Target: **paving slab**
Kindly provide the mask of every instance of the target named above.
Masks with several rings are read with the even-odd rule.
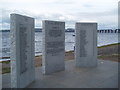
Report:
[[[98,66],[93,68],[76,68],[75,65],[75,60],[65,61],[65,71],[62,71],[47,75],[43,75],[42,72],[42,68],[40,67],[36,68],[36,78],[35,82],[34,82],[27,87],[30,88],[118,88],[118,62],[116,62],[105,60],[98,60]],[[6,74],[4,75],[3,76],[3,87],[10,87],[10,74]]]

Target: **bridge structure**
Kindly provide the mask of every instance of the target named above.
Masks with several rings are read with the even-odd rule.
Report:
[[[96,32],[101,33],[120,33],[120,29],[116,29],[114,30],[110,29],[106,29],[104,30],[99,30]]]

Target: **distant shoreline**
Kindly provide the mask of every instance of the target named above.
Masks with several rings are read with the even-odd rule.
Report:
[[[117,53],[117,50],[116,49],[119,49],[116,47],[117,48],[115,49],[114,47],[111,53],[110,49],[111,48],[105,49],[105,48],[109,47],[113,47],[114,46],[115,47],[116,45],[120,45],[120,43],[114,43],[112,44],[104,45],[102,46],[98,46],[98,57],[101,53],[103,56],[103,54],[112,53],[115,52],[113,53]],[[10,59],[10,57],[3,57],[1,58],[0,56],[0,59]],[[65,51],[66,53],[70,52],[74,52],[74,50],[69,50],[71,51]],[[37,55],[34,57],[43,56],[41,55]],[[6,60],[4,61],[8,61],[10,60]],[[100,50],[103,49],[105,50]],[[108,52],[109,50],[110,52]],[[0,62],[2,62],[1,60]],[[104,52],[105,53],[103,53],[103,52]]]
[[[120,33],[120,29],[101,29],[97,30],[98,32],[99,33]],[[66,27],[65,32],[75,32],[75,29],[73,28],[67,28]],[[42,32],[42,28],[34,28],[35,32]],[[10,29],[2,29],[4,30],[0,30],[0,32],[10,32]]]
[[[103,45],[105,46],[98,47],[98,57],[97,55],[98,59],[103,60],[108,60],[118,62],[120,62],[120,60],[117,58],[120,57],[120,54],[118,54],[118,48],[120,48],[120,43],[114,43],[116,44]],[[6,73],[10,73],[10,60],[6,61],[1,61],[0,63],[2,63],[2,72],[1,71],[0,74],[3,73],[2,74]],[[65,61],[72,60],[74,60],[74,51],[67,51],[69,52],[65,52]],[[35,59],[35,67],[41,67],[42,65],[42,55],[38,55],[40,56],[36,56]]]
[[[75,32],[75,29],[71,28],[67,28],[66,30],[65,28],[65,32]],[[34,28],[35,32],[42,32],[42,28],[35,28],[35,30]],[[6,29],[4,30],[0,30],[0,32],[10,32],[10,29]]]

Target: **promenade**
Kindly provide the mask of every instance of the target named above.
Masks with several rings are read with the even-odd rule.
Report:
[[[51,74],[52,75],[43,75],[41,71],[42,71],[42,68],[40,67],[36,68],[36,81],[32,83],[32,84],[27,87],[30,88],[117,88],[118,86],[118,62],[108,61],[102,60],[98,60],[98,66],[94,68],[76,68],[75,65],[75,61],[73,60],[69,60],[71,61],[66,61],[65,66],[66,67],[65,71],[63,71]],[[6,74],[4,75],[3,76],[3,87],[10,87],[10,74]]]

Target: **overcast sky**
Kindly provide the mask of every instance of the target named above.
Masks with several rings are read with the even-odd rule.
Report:
[[[2,18],[2,21],[0,21],[0,27],[3,27],[0,29],[9,29],[10,27],[10,15],[11,13],[15,13],[29,16],[35,18],[35,27],[41,27],[41,21],[44,20],[56,20],[65,21],[66,23],[66,27],[74,28],[75,22],[86,21],[94,21],[98,22],[99,27],[97,28],[102,29],[106,29],[108,28],[113,29],[117,28],[118,16],[118,1],[120,0],[0,0],[0,9],[1,11],[0,18]]]

